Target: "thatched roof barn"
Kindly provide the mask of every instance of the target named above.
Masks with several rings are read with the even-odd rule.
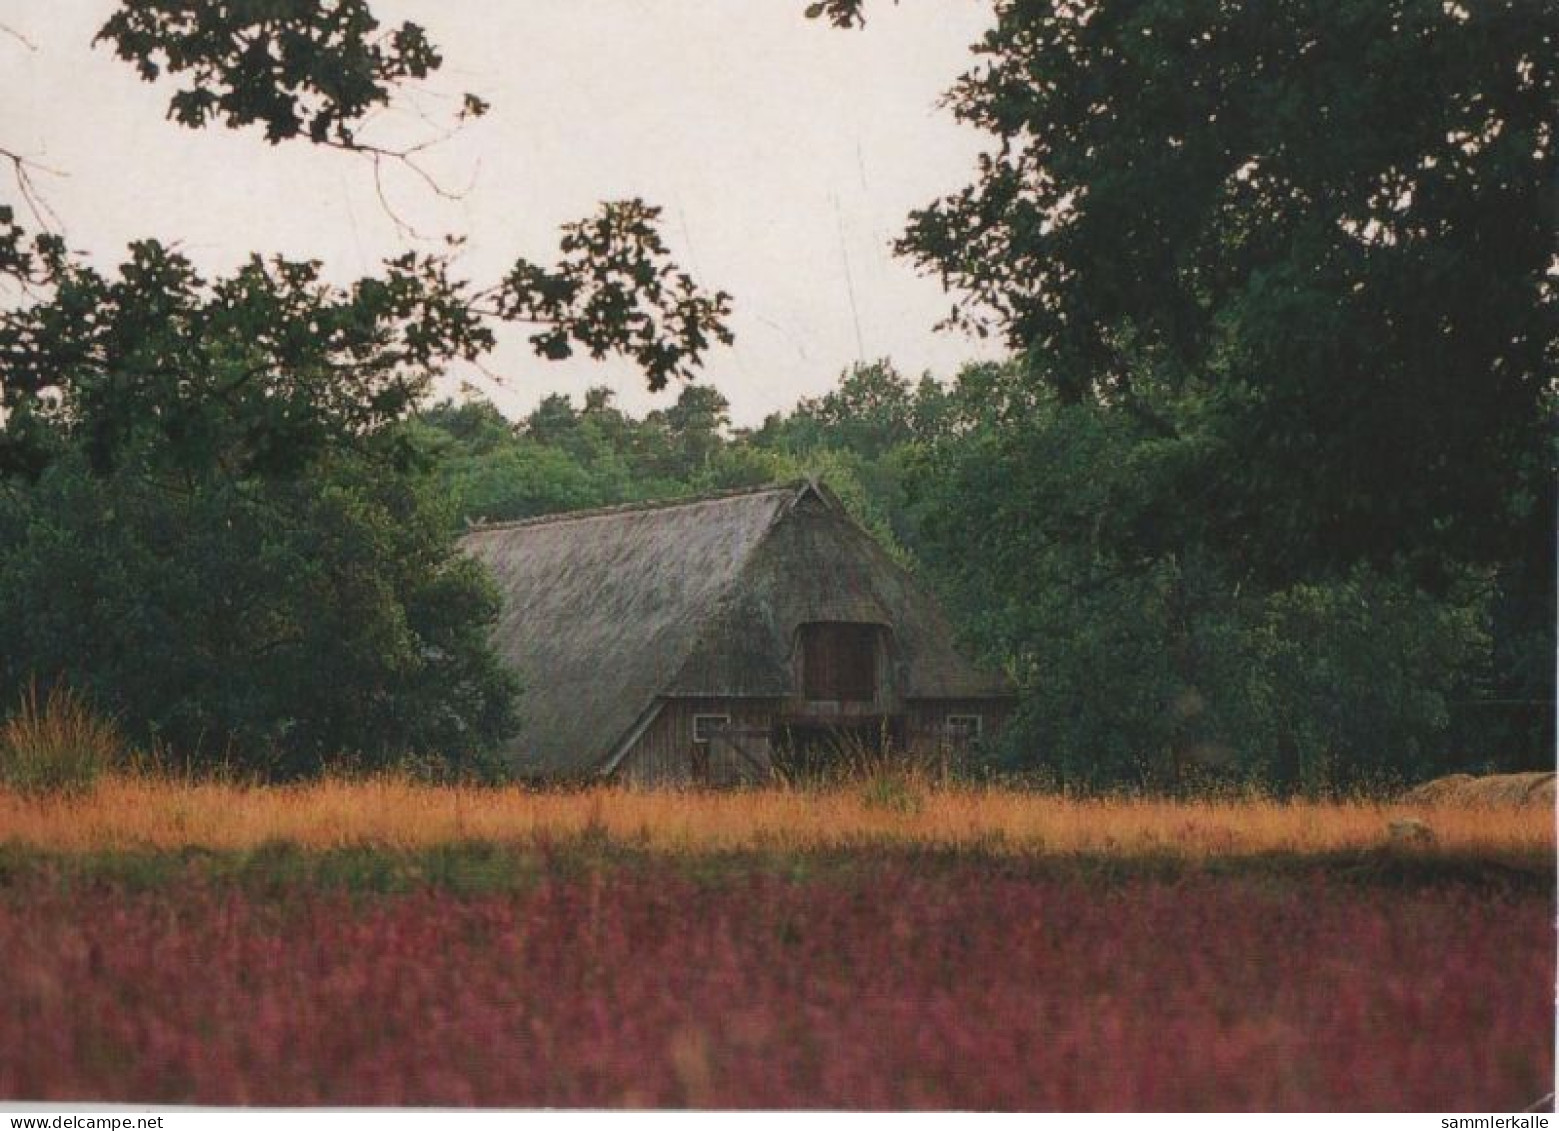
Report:
[[[765,777],[774,764],[827,734],[889,734],[899,747],[932,741],[964,742],[990,732],[1005,718],[1012,696],[1003,676],[978,669],[952,648],[949,622],[926,591],[817,483],[806,482],[667,502],[627,506],[475,528],[462,546],[490,568],[504,600],[495,645],[522,678],[524,726],[507,753],[517,773],[538,777],[612,776],[645,783],[722,782]]]

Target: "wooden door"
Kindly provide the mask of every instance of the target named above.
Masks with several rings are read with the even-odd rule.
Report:
[[[707,780],[710,785],[720,786],[767,783],[772,777],[773,771],[769,727],[737,727],[727,726],[713,734],[708,745],[708,761]]]

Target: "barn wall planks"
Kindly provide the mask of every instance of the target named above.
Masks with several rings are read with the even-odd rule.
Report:
[[[906,744],[912,748],[933,744],[949,734],[949,721],[956,716],[978,716],[981,720],[981,736],[988,738],[1000,731],[1010,717],[1012,704],[1010,700],[989,698],[983,699],[910,700],[905,705],[904,718]]]
[[[639,739],[620,765],[618,775],[624,782],[637,785],[673,786],[695,784],[695,755],[700,747],[694,740],[694,722],[697,715],[729,715],[731,727],[737,731],[769,729],[780,706],[780,700],[706,699],[666,699],[658,716]],[[709,770],[709,784],[736,784],[731,779],[743,773],[739,766],[724,764],[733,760],[729,755],[721,758],[718,751],[710,751],[714,755]]]
[[[633,746],[617,770],[618,779],[631,785],[650,786],[732,785],[762,781],[766,776],[759,767],[767,764],[770,754],[768,734],[780,719],[798,721],[807,717],[799,712],[814,704],[773,699],[674,698],[663,701],[659,714]],[[951,720],[959,716],[978,716],[982,737],[997,734],[1010,713],[1010,703],[999,699],[972,699],[914,700],[904,703],[896,739],[914,751],[929,752],[960,745],[952,734]],[[732,738],[701,744],[695,741],[696,718],[702,715],[728,717]],[[816,721],[827,722],[826,715]]]

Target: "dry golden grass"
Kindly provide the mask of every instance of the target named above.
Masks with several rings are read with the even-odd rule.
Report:
[[[123,744],[115,726],[95,713],[86,702],[65,687],[54,687],[42,698],[35,683],[24,690],[18,710],[0,724],[0,781],[14,791],[30,795],[76,793],[88,790],[101,774],[123,759]]]
[[[607,787],[572,793],[429,786],[393,779],[271,787],[176,783],[116,776],[84,796],[46,799],[0,791],[0,839],[66,853],[144,848],[246,849],[277,838],[316,848],[369,844],[410,850],[469,838],[519,843],[595,832],[656,851],[690,853],[745,849],[816,850],[874,842],[949,848],[976,846],[1018,854],[1097,852],[1123,855],[1162,854],[1195,858],[1268,852],[1321,853],[1369,848],[1389,841],[1389,822],[1418,817],[1432,829],[1435,840],[1423,850],[1506,856],[1553,855],[1555,842],[1554,812],[1545,807],[1478,809],[1390,804],[1250,801],[1084,800],[1000,790],[857,785],[818,792],[778,789],[734,793],[650,792]]]

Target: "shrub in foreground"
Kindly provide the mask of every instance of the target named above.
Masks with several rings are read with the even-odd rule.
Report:
[[[37,672],[60,677],[113,712],[135,744],[161,747],[193,769],[221,765],[267,777],[295,779],[347,764],[377,770],[415,759],[465,768],[497,744],[515,725],[515,682],[487,643],[499,598],[484,570],[457,550],[452,524],[422,473],[385,455],[341,453],[315,461],[306,475],[238,478],[211,473],[180,493],[161,488],[149,468],[130,465],[100,476],[82,459],[61,460],[34,483],[0,493],[0,697]]]
[[[0,726],[0,783],[27,795],[46,795],[83,792],[93,786],[101,774],[123,761],[123,742],[114,723],[96,714],[85,701],[64,686],[57,686],[41,701],[35,682],[24,691],[17,711]]]

